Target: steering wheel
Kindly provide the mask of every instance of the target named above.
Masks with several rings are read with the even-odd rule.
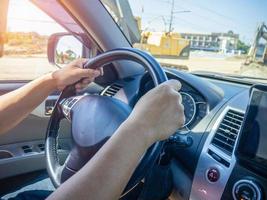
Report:
[[[69,178],[85,165],[96,153],[102,146],[114,133],[121,124],[129,115],[132,109],[129,105],[117,99],[108,96],[92,95],[84,95],[76,96],[75,90],[74,86],[68,86],[61,93],[56,103],[49,122],[46,135],[46,141],[45,148],[47,167],[48,173],[55,187],[60,186],[63,182]],[[121,49],[117,49],[105,52],[88,61],[83,67],[95,69],[117,60],[127,60],[134,61],[142,65],[148,72],[152,78],[155,86],[167,80],[166,74],[156,60],[148,54],[139,50],[131,48],[125,48]],[[153,144],[146,152],[140,161],[137,167],[124,191],[125,194],[136,186],[146,175],[156,161],[162,149],[163,142],[161,141]],[[72,132],[72,148],[64,164],[60,166],[57,151],[57,145],[58,132],[60,125],[60,121],[65,118],[71,122]]]

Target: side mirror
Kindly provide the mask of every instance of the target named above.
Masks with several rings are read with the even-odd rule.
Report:
[[[73,36],[72,34],[68,33],[58,33],[51,35],[48,40],[48,47],[47,49],[48,59],[50,63],[57,66],[61,68],[63,67],[70,62],[74,60],[79,58],[86,57],[88,52],[86,47],[81,43],[82,39],[80,36]],[[81,39],[81,40],[78,40],[77,37]]]

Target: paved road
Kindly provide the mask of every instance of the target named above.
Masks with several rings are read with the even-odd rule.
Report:
[[[190,72],[191,71],[210,71],[214,72],[225,73],[234,74],[239,73],[240,69],[241,66],[244,61],[239,59],[235,60],[222,59],[212,58],[191,58],[188,60],[167,59],[161,59],[163,58],[157,60],[161,61],[160,62],[172,64],[177,65],[183,65],[188,67]]]
[[[43,74],[57,69],[48,63],[47,58],[43,57],[30,57],[26,58],[10,57],[2,57],[0,60],[0,80],[30,80],[35,78]],[[189,67],[189,71],[197,71],[199,70],[204,71],[208,71],[228,73],[238,73],[243,60],[235,59],[230,60],[226,58],[213,58],[193,56],[189,60],[167,59],[159,59],[159,61],[176,65],[185,65]]]
[[[3,57],[1,58],[0,59],[0,80],[31,80],[39,76],[55,69],[56,68],[49,64],[47,58],[43,57],[30,57],[26,58],[8,57]]]

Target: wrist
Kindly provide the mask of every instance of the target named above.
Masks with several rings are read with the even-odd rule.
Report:
[[[155,138],[152,130],[150,126],[149,128],[146,124],[135,120],[130,117],[121,125],[125,128],[126,128],[128,133],[137,135],[139,139],[143,141],[146,147],[147,148],[151,146],[152,144],[156,142],[156,138]]]
[[[50,72],[52,73],[45,74],[43,78],[45,82],[51,91],[53,91],[57,89],[57,81],[53,75],[54,72]]]
[[[52,81],[54,84],[55,89],[59,90],[63,90],[64,88],[65,87],[60,84],[62,82],[60,79],[61,72],[60,74],[61,69],[57,69],[59,70],[56,70],[51,73],[51,78],[52,76],[53,81]]]

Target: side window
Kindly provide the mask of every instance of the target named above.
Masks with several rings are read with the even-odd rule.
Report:
[[[56,69],[56,68],[48,63],[47,54],[47,43],[50,35],[57,32],[65,32],[67,31],[41,10],[27,0],[0,0],[0,15],[1,19],[0,28],[0,80],[31,80],[43,74],[47,73]]]

